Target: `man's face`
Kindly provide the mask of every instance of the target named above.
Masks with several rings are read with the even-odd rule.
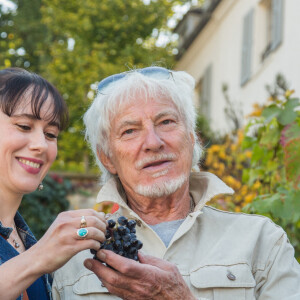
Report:
[[[171,100],[166,98],[156,99],[148,99],[148,101],[144,101],[142,96],[137,96],[135,100],[122,106],[116,116],[112,119],[110,137],[110,157],[105,157],[102,152],[102,162],[104,162],[103,157],[107,158],[105,164],[111,173],[118,175],[126,192],[133,196],[136,193],[149,197],[159,197],[171,194],[186,183],[190,173],[194,142],[193,135],[188,133],[182,117],[177,109]]]

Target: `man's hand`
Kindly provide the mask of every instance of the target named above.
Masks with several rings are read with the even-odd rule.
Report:
[[[147,256],[139,254],[140,263],[123,257],[107,250],[100,250],[97,255],[101,260],[111,266],[113,269],[107,267],[98,261],[91,259],[85,260],[85,266],[94,272],[102,282],[109,292],[123,299],[133,299],[137,300],[146,299],[173,299],[171,300],[182,299],[191,300],[196,298],[192,294],[175,265],[166,261],[151,256]]]

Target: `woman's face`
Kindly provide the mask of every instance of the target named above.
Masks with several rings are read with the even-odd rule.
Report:
[[[53,104],[50,98],[45,102],[41,109],[40,115],[41,119],[37,119],[32,113],[30,101],[25,98],[15,111],[13,115],[9,117],[0,110],[0,126],[1,130],[0,135],[0,190],[2,195],[5,191],[11,194],[22,194],[29,193],[35,190],[42,181],[56,157],[57,153],[57,137],[59,133],[59,128],[57,123],[49,123],[49,117],[53,108]]]

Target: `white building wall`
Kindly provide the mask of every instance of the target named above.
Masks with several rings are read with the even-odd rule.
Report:
[[[265,30],[266,22],[263,16],[260,0],[223,0],[215,10],[209,22],[176,64],[176,70],[185,70],[195,78],[197,83],[202,77],[207,67],[212,64],[211,95],[211,123],[213,129],[224,133],[230,130],[229,123],[224,113],[225,103],[222,87],[223,82],[227,84],[229,88],[228,93],[231,100],[235,102],[238,110],[240,102],[244,117],[252,112],[254,103],[265,103],[268,96],[265,86],[274,83],[275,75],[282,73],[290,84],[290,87],[296,90],[296,96],[300,94],[300,0],[284,0],[283,13],[283,39],[279,47],[269,54],[265,60],[261,62],[261,55],[265,45]],[[254,10],[253,39],[252,47],[251,78],[242,87],[240,83],[241,75],[242,45],[243,31],[243,17],[253,8]]]

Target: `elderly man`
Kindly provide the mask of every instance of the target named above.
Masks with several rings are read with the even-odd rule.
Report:
[[[195,132],[196,113],[193,104],[194,79],[186,73],[173,71],[158,67],[151,67],[114,75],[102,80],[98,87],[98,94],[84,117],[86,128],[86,134],[101,170],[104,185],[98,194],[98,202],[109,201],[117,203],[120,209],[115,213],[137,221],[137,237],[145,244],[139,255],[139,262],[121,256],[107,250],[98,250],[97,257],[113,268],[93,259],[88,251],[80,253],[74,257],[61,269],[55,273],[53,288],[54,299],[169,299],[176,300],[201,299],[230,300],[257,299],[300,299],[300,267],[294,257],[294,251],[284,231],[267,218],[258,216],[224,212],[204,205],[213,197],[222,193],[234,192],[214,175],[198,171],[198,164],[201,154],[201,148]]]

